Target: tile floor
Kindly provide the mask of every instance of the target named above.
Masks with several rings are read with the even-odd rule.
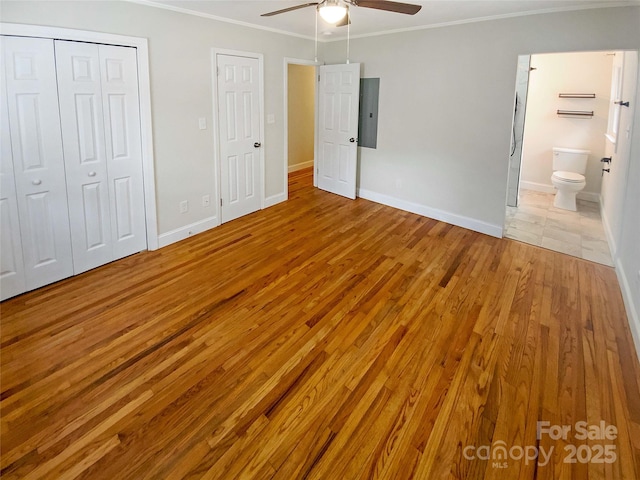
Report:
[[[597,203],[578,200],[577,213],[553,207],[553,194],[521,189],[520,194],[520,202],[518,207],[507,207],[505,230],[505,237],[539,246],[606,265],[613,266],[609,248],[602,224],[599,207]]]

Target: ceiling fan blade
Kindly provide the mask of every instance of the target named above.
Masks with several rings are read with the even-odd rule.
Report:
[[[376,9],[411,15],[413,15],[420,11],[422,7],[421,5],[412,4],[383,0],[352,0],[351,4],[361,7]]]
[[[311,6],[317,6],[319,2],[311,2],[313,3],[308,3],[295,6],[275,11],[267,13],[260,15],[263,17],[267,17],[276,15],[299,9],[304,8]]]

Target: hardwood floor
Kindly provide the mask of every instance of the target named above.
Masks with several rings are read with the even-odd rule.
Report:
[[[290,177],[290,200],[155,252],[145,252],[2,303],[1,310],[2,478],[172,479],[297,478],[320,479],[493,479],[636,479],[640,477],[640,372],[615,274],[611,268],[510,240],[501,240],[363,200],[350,201],[312,188],[309,170]],[[578,440],[575,423],[616,425],[616,439]],[[537,438],[537,421],[573,427],[567,439]],[[520,452],[555,448],[547,464],[518,457]],[[576,459],[595,458],[591,463],[570,463],[572,444],[577,448]],[[612,463],[602,463],[604,446],[617,457]],[[501,445],[512,451],[504,458],[495,457]]]

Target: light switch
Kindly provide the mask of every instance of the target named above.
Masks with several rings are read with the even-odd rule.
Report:
[[[267,114],[267,123],[270,124],[274,124],[275,122],[275,115],[273,114]]]
[[[206,118],[204,117],[200,118],[199,119],[199,129],[201,130],[205,130],[207,127]]]

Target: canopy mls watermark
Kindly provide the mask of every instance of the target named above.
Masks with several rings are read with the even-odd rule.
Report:
[[[618,433],[617,427],[602,421],[597,424],[590,424],[584,421],[577,422],[573,425],[553,425],[547,421],[538,421],[536,432],[536,445],[518,445],[508,446],[503,440],[497,440],[488,445],[475,446],[470,444],[463,449],[463,457],[468,460],[492,461],[492,468],[509,468],[509,462],[523,461],[527,465],[535,462],[539,468],[549,464],[554,455],[556,446],[552,445],[544,446],[539,442],[547,438],[552,441],[562,440],[564,442],[576,441],[580,442],[588,440],[590,444],[581,444],[577,445],[572,443],[565,445],[561,453],[563,463],[614,463],[617,459],[616,444],[610,443],[617,439]]]

